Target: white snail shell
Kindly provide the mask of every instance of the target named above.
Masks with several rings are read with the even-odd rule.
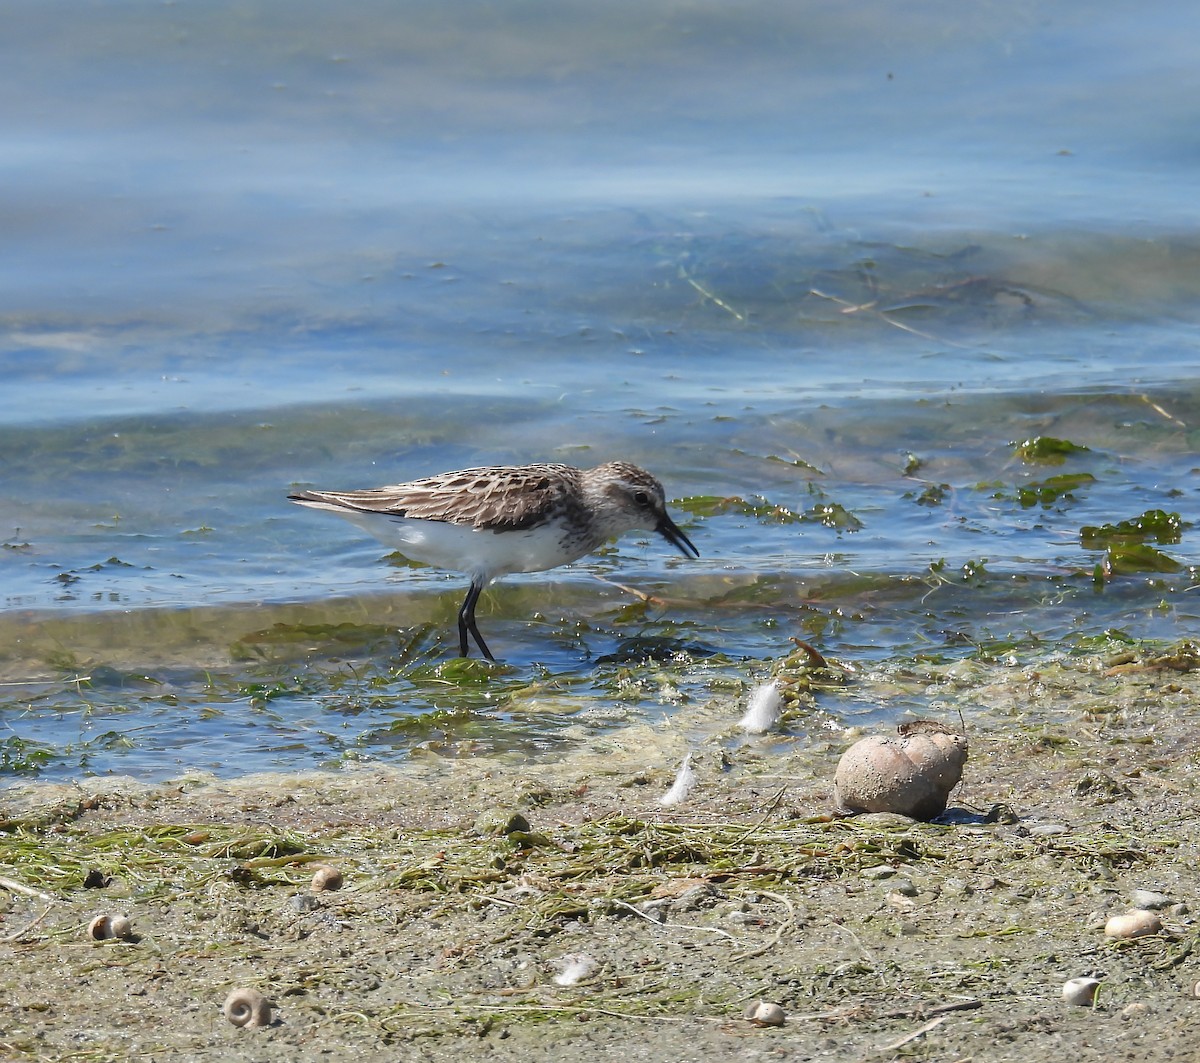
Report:
[[[272,1011],[271,1004],[263,994],[253,988],[239,988],[231,991],[224,1002],[223,1012],[227,1020],[236,1027],[250,1027],[269,1026],[272,1020]]]
[[[87,928],[87,934],[90,939],[98,941],[113,939],[129,940],[133,937],[132,924],[128,917],[123,914],[116,913],[97,916],[90,921]]]
[[[1157,934],[1162,930],[1161,918],[1155,912],[1142,909],[1135,909],[1126,913],[1110,917],[1105,924],[1105,937],[1112,939],[1127,939]]]
[[[1094,1005],[1100,981],[1091,977],[1076,977],[1070,979],[1062,985],[1062,997],[1067,1003],[1079,1006],[1090,1007]]]
[[[899,736],[869,736],[855,743],[842,756],[836,769],[834,799],[838,811],[844,813],[891,812],[926,821],[945,811],[950,792],[960,780],[968,753],[967,737],[930,721],[915,721],[901,727]]]
[[[313,892],[332,891],[340,889],[343,883],[343,875],[337,868],[323,865],[316,868],[312,879],[311,888]]]
[[[782,1026],[785,1021],[785,1014],[783,1008],[777,1003],[766,1001],[759,1001],[749,1004],[744,1012],[744,1017],[757,1026]]]

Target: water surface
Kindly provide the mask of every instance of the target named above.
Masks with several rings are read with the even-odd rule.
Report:
[[[7,253],[0,257],[0,633],[0,769],[14,774],[130,773],[144,778],[338,766],[349,761],[496,752],[534,759],[634,724],[719,730],[794,635],[859,668],[865,682],[821,703],[830,721],[883,722],[929,707],[919,692],[882,700],[870,682],[918,660],[989,654],[1026,662],[1108,639],[1180,639],[1194,630],[1198,235],[1191,128],[1198,15],[1174,4],[911,4],[900,19],[890,4],[358,5],[350,16],[315,3],[121,4],[22,3],[1,47],[9,76],[0,88]],[[287,504],[291,486],[366,487],[474,464],[555,460],[586,464],[621,456],[661,476],[703,557],[686,563],[662,543],[630,537],[585,564],[505,581],[484,597],[480,623],[506,667],[491,675],[449,666],[462,580],[406,564],[344,523]],[[1111,571],[1111,543],[1080,532],[1157,512],[1179,514],[1174,537],[1147,540],[1143,566]],[[1043,437],[1077,445],[1058,465],[1029,457],[1019,445]]]

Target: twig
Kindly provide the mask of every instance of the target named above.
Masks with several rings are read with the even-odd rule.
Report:
[[[642,911],[633,905],[612,897],[611,902],[630,911],[655,925],[667,929],[693,931],[700,931],[717,934],[737,943],[737,937],[720,928],[662,922]]]
[[[602,1015],[614,1018],[665,1024],[676,1023],[694,1023],[698,1020],[722,1023],[728,1020],[726,1016],[680,1016],[639,1014],[583,1004],[556,1003],[522,1004],[478,1005],[464,1003],[444,1004],[417,1004],[413,1006],[424,1010],[511,1013],[521,1014],[556,1013],[567,1015]],[[384,1019],[384,1027],[388,1028],[389,1019]]]
[[[17,941],[41,922],[49,913],[53,907],[53,900],[45,909],[44,911],[29,923],[17,931],[6,936],[2,939],[5,943],[9,943]]]
[[[54,901],[53,897],[43,892],[6,877],[0,876],[0,887],[15,892],[47,901]]]
[[[741,313],[715,295],[689,276],[684,273],[684,279],[698,292],[717,306],[730,314],[738,321],[744,323],[746,319],[745,315]]]
[[[876,1047],[875,1052],[888,1052],[893,1051],[920,1038],[944,1022],[948,1016],[941,1015],[928,1022],[918,1029],[886,1045]]]
[[[878,299],[864,304],[855,304],[816,289],[810,289],[810,294],[833,302],[841,307],[844,314],[856,313],[864,310],[873,312],[887,324],[921,338],[965,350],[976,349],[970,345],[959,343],[918,329],[890,318],[885,310],[877,309]]]
[[[630,595],[644,602],[656,605],[664,606],[668,604],[666,600],[649,594],[627,585],[619,583],[599,574],[593,574],[594,578]]]
[[[783,934],[794,925],[795,910],[789,899],[783,895],[762,889],[755,889],[757,893],[784,905],[787,910],[787,918],[781,922],[771,940],[760,946],[746,952],[740,953],[731,958],[735,963],[764,954],[776,946],[782,938]]]
[[[735,842],[740,842],[763,825],[780,803],[787,791],[787,787],[783,785],[774,795],[766,805],[757,819],[738,833],[735,838]]]
[[[1185,422],[1171,414],[1166,409],[1146,395],[1142,395],[1141,397],[1152,409],[1163,417],[1182,427],[1187,427]]]
[[[927,1008],[920,1006],[879,1013],[877,1018],[900,1018],[912,1016],[934,1016],[956,1011],[974,1010],[982,1007],[982,1000],[970,998],[964,1000],[949,1002]]]

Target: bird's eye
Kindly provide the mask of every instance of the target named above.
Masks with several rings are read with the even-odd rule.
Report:
[[[650,500],[646,491],[638,491],[634,493],[633,498],[636,504],[643,506],[648,505]]]

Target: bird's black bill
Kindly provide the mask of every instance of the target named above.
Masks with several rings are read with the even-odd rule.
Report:
[[[700,555],[698,550],[682,530],[673,522],[669,516],[664,515],[658,524],[656,529],[664,538],[678,549],[686,556],[698,558]]]

